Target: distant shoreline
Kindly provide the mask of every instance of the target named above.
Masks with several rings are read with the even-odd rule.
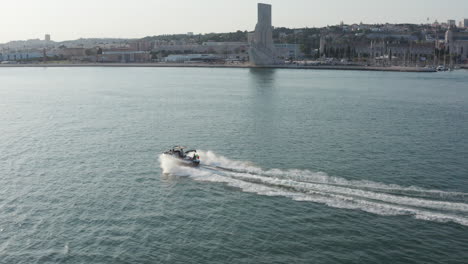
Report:
[[[403,67],[397,66],[387,67],[369,66],[325,65],[304,66],[296,65],[283,65],[261,66],[262,67],[243,64],[236,65],[234,64],[225,65],[227,64],[209,64],[199,63],[195,64],[173,63],[47,63],[43,64],[38,63],[34,64],[0,64],[0,68],[5,67],[11,68],[14,67],[18,68],[31,67],[99,67],[141,67],[164,68],[255,68],[284,69],[301,69],[324,70],[344,70],[367,71],[405,72],[417,72],[421,73],[436,72],[435,69],[416,67]]]

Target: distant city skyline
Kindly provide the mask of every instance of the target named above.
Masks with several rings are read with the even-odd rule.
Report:
[[[413,23],[418,24],[435,21],[446,22],[451,18],[459,22],[468,17],[468,0],[450,0],[443,3],[434,0],[390,1],[362,0],[357,3],[353,1],[337,0],[324,2],[305,0],[267,0],[263,1],[251,0],[224,1],[214,0],[202,0],[198,1],[180,0],[165,1],[157,0],[112,1],[108,0],[94,1],[90,0],[74,1],[52,0],[26,0],[18,2],[10,1],[2,3],[2,14],[0,18],[0,44],[13,40],[44,39],[45,34],[50,34],[53,41],[60,41],[81,38],[141,38],[147,36],[170,34],[224,32],[253,30],[256,23],[256,7],[258,2],[273,4],[273,26],[297,28],[304,27],[320,27],[339,24],[341,20],[348,24],[357,23]]]

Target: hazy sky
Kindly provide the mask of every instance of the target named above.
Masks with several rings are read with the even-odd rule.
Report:
[[[50,33],[53,40],[59,41],[84,37],[112,37],[137,38],[152,35],[193,32],[197,33],[224,32],[239,30],[253,30],[256,22],[256,0],[107,0],[0,0],[0,43],[12,40],[20,40],[34,38],[44,38],[44,33]],[[400,22],[423,23],[429,17],[431,21],[437,19],[442,22],[452,17],[458,21],[465,17],[468,18],[468,0],[354,0],[265,0],[261,2],[273,4],[273,26],[308,27],[332,25],[337,24],[342,20],[346,23],[371,23]]]

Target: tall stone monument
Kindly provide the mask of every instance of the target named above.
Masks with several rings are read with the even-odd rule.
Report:
[[[272,20],[272,9],[271,5],[259,3],[258,6],[258,21],[254,33],[250,33],[249,38],[249,42],[250,46],[249,51],[249,55],[251,64],[257,66],[264,66],[271,65],[280,64],[280,62],[277,58],[277,54],[275,48],[273,44],[273,40],[272,33],[273,35]]]

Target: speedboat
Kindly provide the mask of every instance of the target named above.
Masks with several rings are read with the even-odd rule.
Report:
[[[176,146],[162,154],[176,161],[179,165],[183,166],[192,167],[198,167],[200,164],[200,159],[198,154],[196,150],[190,150],[186,151],[187,147]]]

